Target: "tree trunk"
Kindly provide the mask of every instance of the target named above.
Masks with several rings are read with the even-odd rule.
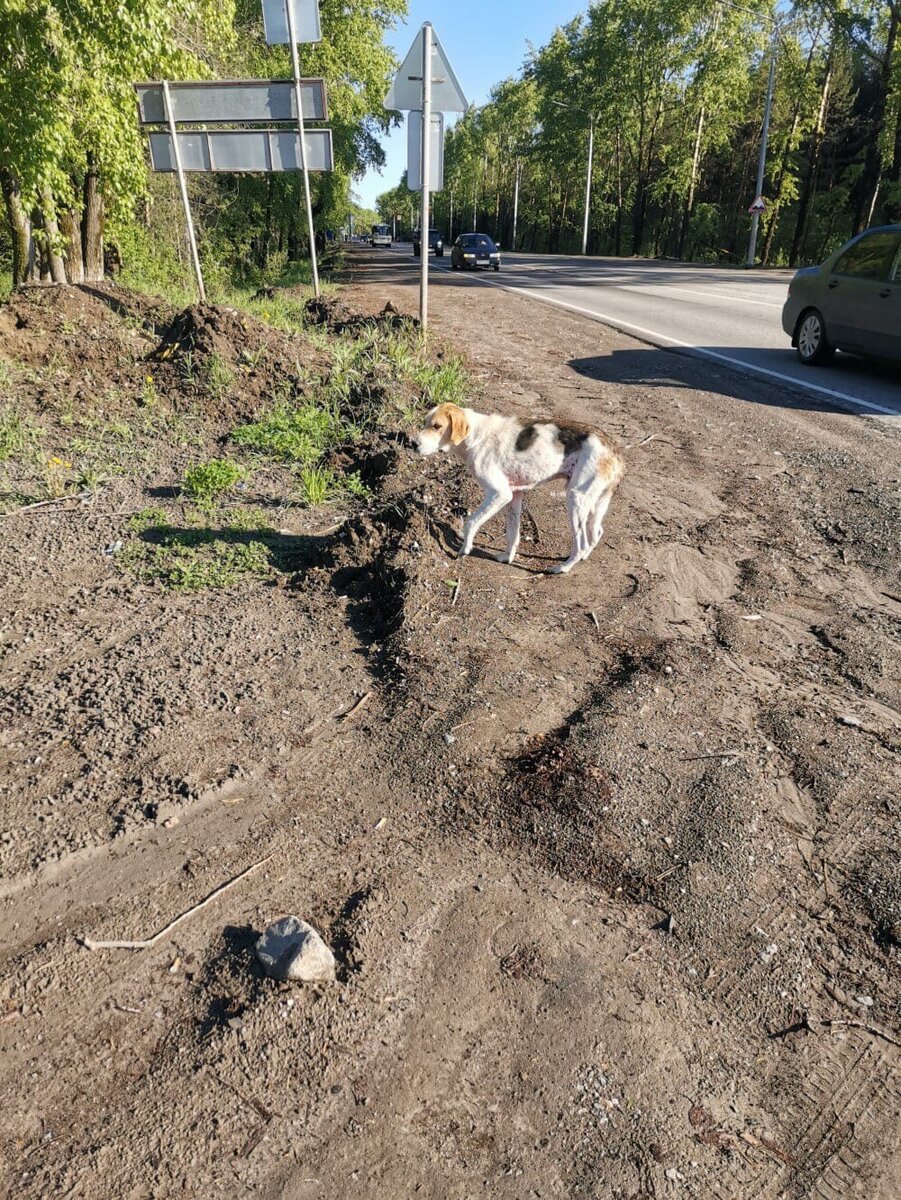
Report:
[[[834,42],[828,54],[816,125],[808,154],[807,168],[799,202],[797,217],[790,254],[790,265],[797,265],[804,254],[812,205],[816,195],[819,176],[822,150],[828,117],[833,70]]]
[[[59,216],[59,223],[63,241],[63,251],[68,281],[72,284],[81,284],[84,280],[84,271],[79,214],[73,209],[64,209]]]
[[[684,206],[676,250],[676,257],[682,259],[691,216],[693,211],[697,187],[699,165],[705,116],[705,108],[701,107],[698,119],[693,155],[690,183]]]
[[[46,238],[46,253],[51,278],[54,283],[65,284],[67,279],[64,259],[60,251],[61,247],[61,238],[59,226],[57,222],[53,197],[49,189],[45,186],[40,189],[40,196],[42,220]]]
[[[901,105],[899,105],[896,126],[894,145],[893,179],[894,185],[894,198],[887,206],[886,216],[888,221],[892,223],[901,222]]]
[[[101,282],[104,277],[103,232],[104,205],[99,186],[99,176],[95,167],[90,164],[84,183],[84,204],[82,216],[82,252],[84,268],[84,281],[89,282]]]
[[[867,145],[860,188],[855,206],[854,233],[862,232],[867,226],[874,212],[882,181],[883,159],[881,142],[885,123],[894,67],[895,48],[901,23],[901,4],[889,6],[890,18],[884,53],[881,57],[880,81],[870,129],[867,134]]]
[[[0,189],[2,189],[12,241],[13,267],[13,282],[17,285],[27,281],[37,281],[37,273],[35,249],[31,232],[31,224],[23,206],[18,182],[12,172],[4,170],[0,172]]]

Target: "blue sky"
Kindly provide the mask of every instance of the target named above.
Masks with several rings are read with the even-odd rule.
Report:
[[[502,3],[497,0],[410,0],[406,23],[389,32],[386,39],[402,61],[424,21],[432,22],[469,102],[476,105],[484,104],[492,86],[504,78],[518,73],[528,53],[528,42],[540,47],[548,41],[554,29],[587,8],[587,0],[515,0]],[[406,125],[392,131],[383,141],[387,162],[382,174],[372,170],[352,186],[354,195],[365,207],[374,207],[375,196],[397,184],[406,165]]]

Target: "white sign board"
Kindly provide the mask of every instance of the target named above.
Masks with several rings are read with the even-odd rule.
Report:
[[[295,130],[264,129],[233,131],[184,131],[177,134],[182,168],[185,172],[218,172],[263,173],[301,170],[299,133]],[[330,130],[305,130],[307,169],[311,171],[333,171],[332,137]],[[149,137],[152,166],[157,172],[172,172],[178,170],[172,151],[172,138],[169,132],[153,132]]]
[[[318,0],[263,0],[262,6],[263,10],[265,40],[267,44],[288,44],[290,40],[286,7],[287,2],[293,3],[296,34],[300,43],[318,42],[322,39]]]
[[[386,109],[395,110],[422,111],[423,32],[420,30],[398,73],[383,103]],[[466,112],[469,106],[458,80],[433,29],[432,109],[436,112]]]
[[[297,119],[296,90],[292,80],[240,81],[171,83],[169,89],[172,116],[177,123],[224,123],[293,121]],[[139,119],[142,124],[167,124],[162,84],[158,83],[135,84],[139,109]],[[324,79],[301,79],[301,92],[304,119],[327,120],[326,93]]]
[[[766,210],[766,203],[762,195],[759,195],[754,201],[747,211],[752,215],[762,215]]]
[[[422,123],[422,113],[418,111],[410,111],[407,118],[407,186],[412,191],[421,191]],[[434,192],[443,190],[444,178],[444,118],[442,112],[433,112],[431,118],[431,137],[429,190]]]

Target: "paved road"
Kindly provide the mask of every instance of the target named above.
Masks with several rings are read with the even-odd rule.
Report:
[[[748,271],[630,259],[504,254],[501,273],[485,272],[465,276],[481,282],[505,287],[595,318],[658,345],[672,346],[769,377],[776,383],[799,387],[825,401],[876,415],[901,416],[901,370],[865,362],[839,353],[830,367],[810,368],[800,365],[781,327],[781,310],[792,271]],[[419,267],[408,246],[397,246],[393,253],[407,256],[412,267]],[[431,261],[435,271],[450,271],[449,256]]]

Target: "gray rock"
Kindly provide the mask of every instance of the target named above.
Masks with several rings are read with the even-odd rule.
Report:
[[[332,952],[315,929],[304,921],[294,916],[288,916],[272,924],[258,940],[255,947],[257,956],[267,974],[278,980],[321,981],[333,981],[336,977],[335,959]]]

